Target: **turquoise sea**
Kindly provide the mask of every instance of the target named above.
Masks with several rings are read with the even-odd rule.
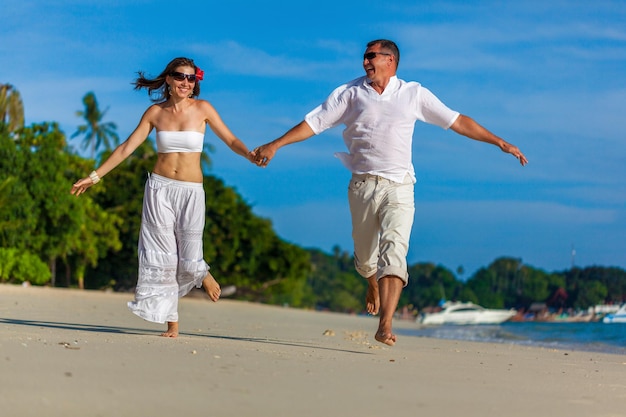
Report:
[[[416,323],[415,329],[396,329],[395,331],[398,335],[496,343],[505,343],[558,349],[608,353],[626,355],[626,324],[606,324],[599,322],[571,323],[549,322],[506,322],[499,325],[447,325],[423,327]]]

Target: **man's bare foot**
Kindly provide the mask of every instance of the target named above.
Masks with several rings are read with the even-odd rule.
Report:
[[[367,277],[368,285],[366,296],[366,311],[370,314],[374,315],[378,314],[380,306],[380,300],[378,284],[375,275],[368,278]]]
[[[396,335],[392,333],[392,325],[393,319],[398,303],[404,283],[402,279],[396,276],[383,276],[378,282],[378,287],[380,298],[380,316],[379,323],[375,339],[380,342],[387,345],[392,346],[396,343]]]
[[[178,331],[179,327],[178,326],[178,322],[167,322],[168,326],[168,330],[160,335],[164,337],[176,338],[178,335]]]
[[[212,273],[208,272],[202,283],[204,289],[207,294],[211,300],[215,302],[219,299],[221,294],[221,290],[220,286],[211,274]]]
[[[391,346],[395,345],[397,339],[395,334],[394,334],[390,332],[385,332],[380,330],[376,333],[375,338],[376,340],[384,344]]]

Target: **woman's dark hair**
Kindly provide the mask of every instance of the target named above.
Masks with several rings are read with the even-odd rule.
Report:
[[[155,102],[160,102],[167,101],[170,97],[170,92],[167,84],[166,83],[166,77],[176,70],[177,67],[182,66],[189,66],[194,68],[194,73],[198,69],[192,59],[182,57],[171,60],[166,67],[156,78],[150,79],[145,77],[145,73],[141,71],[137,73],[139,76],[134,83],[134,89],[138,90],[143,88],[147,88],[152,101]],[[192,97],[198,97],[200,93],[200,86],[198,80],[196,80],[193,90]]]
[[[393,54],[395,58],[396,62],[396,68],[398,67],[400,60],[400,54],[399,49],[393,41],[385,39],[380,39],[371,41],[367,44],[367,48],[371,47],[375,45],[379,44],[381,48],[385,49]]]

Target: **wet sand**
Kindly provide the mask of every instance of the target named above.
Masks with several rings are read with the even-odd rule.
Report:
[[[166,326],[143,321],[125,308],[133,294],[0,285],[0,402],[3,416],[185,416],[326,417],[399,415],[422,416],[528,416],[607,417],[626,416],[626,356],[463,341],[456,341],[400,336],[395,347],[388,347],[373,340],[378,318],[309,311],[228,300],[213,303],[203,296],[186,297],[180,301],[180,338],[169,339],[158,336]],[[396,320],[396,327],[413,327],[416,323]]]

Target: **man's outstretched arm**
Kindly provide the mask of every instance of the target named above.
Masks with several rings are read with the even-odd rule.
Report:
[[[303,141],[314,135],[314,132],[306,121],[303,121],[295,126],[283,135],[271,142],[256,148],[252,151],[253,156],[257,165],[262,167],[266,167],[274,156],[278,149],[286,145],[297,142]]]
[[[475,140],[491,144],[498,146],[503,152],[511,154],[517,158],[520,161],[521,165],[526,165],[528,161],[521,151],[515,146],[507,142],[501,138],[495,135],[469,117],[464,115],[460,115],[450,128],[457,133]]]

